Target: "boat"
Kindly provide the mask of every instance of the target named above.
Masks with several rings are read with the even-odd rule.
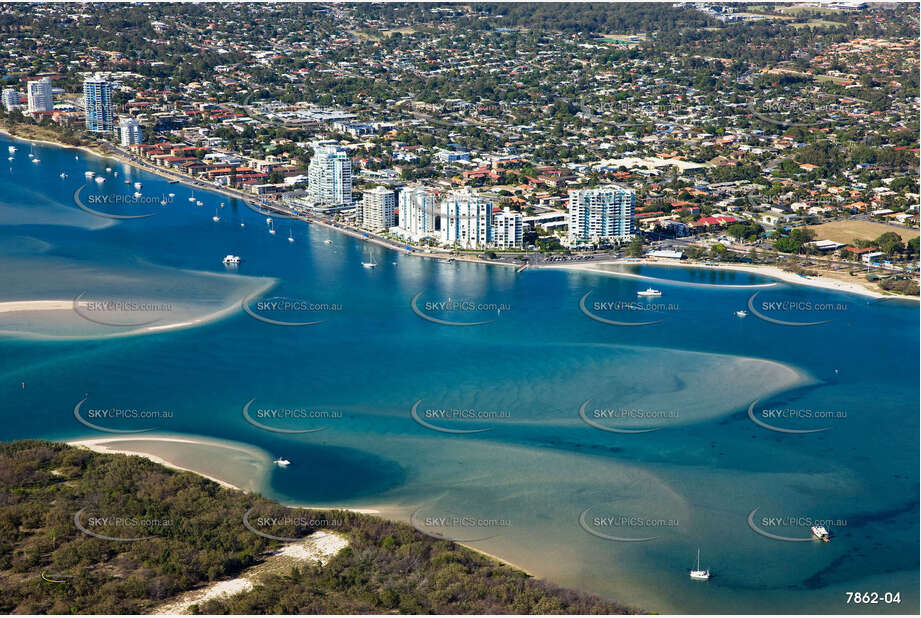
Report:
[[[141,193],[137,191],[132,195],[136,198],[138,198],[142,197],[142,193]]]
[[[95,180],[98,184],[101,184],[105,182],[105,178],[101,177],[96,177]]]
[[[266,224],[271,224],[272,222],[272,221],[271,217],[267,217],[266,220]]]
[[[137,190],[140,190],[142,187],[142,183],[138,182],[136,182],[135,181],[134,186]]]
[[[60,175],[60,178],[65,179],[63,178],[67,178],[67,174],[64,172],[63,171]]]
[[[333,244],[333,241],[331,239],[327,239],[323,241],[325,242],[324,243],[329,245]]]
[[[131,184],[130,180],[126,180],[128,179],[124,180],[124,184],[129,185]]]
[[[637,292],[637,296],[650,297],[655,297],[662,296],[662,292],[658,290],[652,288],[648,288],[645,290]]]
[[[166,205],[168,204],[168,200],[165,198],[163,198],[160,203],[162,205]]]
[[[270,218],[269,221],[269,233],[273,235],[277,232],[276,231],[272,222]]]
[[[176,197],[174,193],[170,193],[168,194],[170,198]]]
[[[196,201],[196,206],[202,206],[203,204],[204,203],[199,200]]]
[[[88,178],[93,178],[95,175],[96,174],[92,171],[86,171],[85,173],[85,177]]]
[[[36,164],[40,163],[40,160],[38,158],[34,158],[33,157],[32,162]]]
[[[14,146],[9,146],[8,148],[8,152],[11,153],[15,153],[17,150],[18,149]]]
[[[364,261],[363,260],[362,265],[364,268],[371,269],[375,268],[377,264],[374,262],[369,249],[368,256],[368,261]]]
[[[29,153],[28,156],[30,158],[34,158],[34,154],[33,153]]]
[[[8,158],[9,161],[12,161],[16,158],[11,156],[9,157]]]
[[[240,227],[245,227],[245,223],[241,222],[240,225]]]
[[[105,171],[108,173],[112,171],[111,167],[107,167],[106,166]]]
[[[735,316],[742,318],[747,317],[748,313],[744,310],[740,310],[735,312]]]
[[[830,535],[827,529],[823,526],[811,526],[810,530],[814,538],[823,542],[829,542],[830,538]]]
[[[278,458],[273,461],[273,463],[279,467],[284,468],[285,468],[291,464],[292,463],[288,460],[284,458]]]
[[[226,265],[235,265],[241,263],[241,257],[229,254],[221,261]]]
[[[115,171],[114,174],[115,177],[119,176],[118,175],[118,171]]]
[[[700,580],[709,580],[710,576],[710,572],[709,569],[701,570],[700,565],[700,551],[698,547],[697,556],[697,568],[689,571],[689,575],[691,579]]]
[[[292,243],[296,240],[294,238],[293,235],[292,230],[289,228],[289,232],[288,241]]]
[[[218,214],[218,210],[216,207],[215,211],[215,215],[211,218],[214,222],[218,222],[220,221],[220,217]]]
[[[188,198],[189,203],[190,202],[194,202],[196,201],[194,195]]]

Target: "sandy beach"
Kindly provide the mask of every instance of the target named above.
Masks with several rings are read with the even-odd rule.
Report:
[[[632,276],[632,273],[618,273],[598,267],[605,266],[618,266],[643,265],[745,272],[772,278],[788,283],[849,293],[875,298],[902,298],[909,300],[918,301],[920,297],[878,293],[856,282],[840,281],[826,277],[805,277],[768,265],[728,264],[712,265],[640,259],[638,260],[617,260],[588,263],[541,265],[531,268],[570,270],[606,274],[613,276]]]

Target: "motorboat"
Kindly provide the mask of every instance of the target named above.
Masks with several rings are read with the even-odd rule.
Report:
[[[273,463],[279,467],[284,468],[288,467],[291,463],[290,461],[284,458],[278,458],[273,461]]]
[[[229,254],[221,261],[226,265],[238,265],[241,261],[241,257]]]
[[[662,296],[662,292],[658,290],[652,288],[648,288],[645,290],[636,292],[638,296],[647,297],[655,297]]]
[[[743,318],[748,316],[748,312],[744,310],[740,310],[735,312],[735,315],[738,317]]]

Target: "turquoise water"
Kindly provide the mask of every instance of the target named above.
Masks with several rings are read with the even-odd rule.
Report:
[[[780,283],[756,275],[649,266],[620,267],[625,272],[657,280],[555,270],[525,271],[476,264],[442,263],[392,252],[322,228],[274,217],[272,235],[264,215],[227,196],[190,189],[85,153],[39,145],[30,147],[41,163],[29,163],[30,145],[22,142],[0,179],[0,302],[35,300],[144,301],[157,309],[0,311],[0,371],[4,421],[2,439],[107,437],[76,420],[73,407],[84,398],[81,415],[102,407],[170,412],[168,418],[94,418],[99,427],[207,436],[252,444],[294,463],[274,472],[264,494],[298,504],[371,506],[469,544],[559,582],[659,612],[916,612],[918,608],[918,306]],[[92,201],[94,210],[154,217],[116,221],[80,210],[73,200],[87,169],[108,178],[101,186],[91,180],[79,197],[134,194],[134,181],[157,202],[128,206]],[[746,520],[754,508],[763,530],[794,538],[809,536],[805,518],[831,520],[832,543],[783,542],[754,533]],[[824,411],[826,419],[757,416],[780,429],[827,429],[806,435],[770,431],[752,422],[747,411],[752,409]],[[901,605],[864,607],[844,604],[846,591],[901,592]],[[756,292],[754,308],[779,320],[824,323],[796,328],[736,314]],[[688,581],[697,548],[715,576],[707,583]],[[588,318],[578,306],[587,291],[586,309],[609,320],[658,323],[634,327],[610,325]],[[326,307],[276,310],[258,303],[271,299],[317,303]],[[449,312],[427,304],[451,300],[486,305]],[[435,517],[486,519],[474,525],[439,527]],[[415,307],[432,318],[481,325],[451,326],[425,320],[412,311],[411,300],[421,293]],[[240,308],[242,299],[253,313],[275,321],[320,323],[283,327],[253,318]],[[269,418],[260,411],[288,409],[313,418]],[[260,428],[243,417],[250,399],[249,418],[272,429],[321,431],[288,435]],[[471,410],[478,418],[443,418],[434,410]],[[589,533],[578,523],[585,510],[589,529],[603,535],[651,541],[614,541]],[[664,292],[661,298],[637,301],[636,292],[651,286]],[[646,433],[605,432],[579,418],[582,405],[587,418],[602,427]],[[640,303],[612,312],[595,302]],[[220,263],[227,253],[244,258],[236,269]],[[802,303],[777,310],[768,302]],[[13,142],[0,137],[0,152]],[[376,269],[361,267],[372,256]]]

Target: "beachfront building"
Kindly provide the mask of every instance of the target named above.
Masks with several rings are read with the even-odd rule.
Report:
[[[568,237],[570,245],[593,244],[602,241],[622,241],[632,239],[634,232],[635,193],[631,190],[615,185],[608,185],[591,189],[569,190],[569,232]]]
[[[431,238],[435,237],[438,206],[435,194],[423,186],[412,186],[401,189],[399,197],[399,215],[398,230],[401,235],[415,242],[427,237]]]
[[[363,192],[361,206],[361,224],[364,228],[375,231],[387,230],[395,225],[395,195],[394,191],[381,186]]]
[[[322,143],[315,144],[314,155],[308,166],[308,197],[314,204],[324,207],[335,207],[350,206],[352,202],[352,175],[351,162],[346,149],[334,143]]]
[[[4,109],[8,112],[18,108],[20,105],[20,94],[18,90],[14,88],[4,88],[2,91],[2,102]]]
[[[50,78],[46,77],[41,79],[31,80],[27,82],[27,110],[30,113],[43,112],[50,112],[54,110],[52,88],[52,83]]]
[[[86,130],[93,132],[106,132],[111,133],[114,129],[113,116],[112,83],[100,78],[89,78],[84,81],[84,96],[86,116]]]
[[[442,244],[467,249],[485,248],[492,239],[491,225],[492,213],[492,204],[475,193],[465,190],[449,192],[442,201],[440,209],[440,230],[439,239]]]
[[[118,132],[121,146],[126,147],[143,143],[143,132],[141,127],[137,120],[129,116],[120,116],[119,121]]]
[[[494,247],[501,249],[510,249],[521,248],[523,243],[523,222],[521,213],[513,211],[507,207],[501,212],[494,214],[492,229],[493,233],[492,243]]]

